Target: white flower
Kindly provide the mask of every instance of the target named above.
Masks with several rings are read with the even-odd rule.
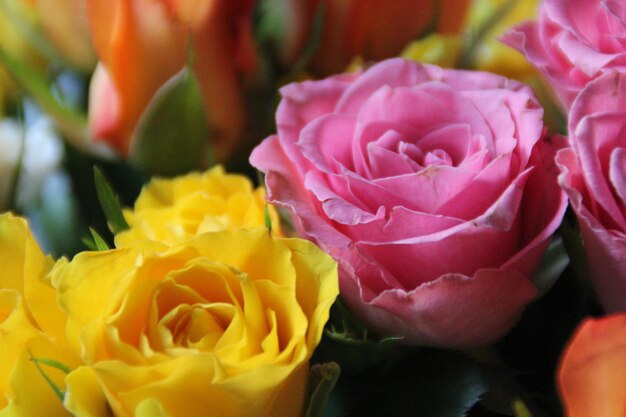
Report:
[[[44,118],[40,117],[27,127],[25,134],[23,129],[15,120],[7,119],[0,120],[0,209],[5,210],[9,207],[11,195],[18,164],[21,164],[16,197],[16,204],[20,207],[25,207],[35,202],[47,177],[52,173],[57,170],[63,156],[63,147],[61,141],[56,135],[50,121]]]

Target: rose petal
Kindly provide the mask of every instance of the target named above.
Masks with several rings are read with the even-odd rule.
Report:
[[[547,18],[540,14],[540,23],[532,22],[523,23],[503,35],[500,40],[504,43],[522,52],[533,65],[544,72],[562,103],[567,107],[571,106],[581,87],[580,83],[568,82],[567,76],[570,66],[567,60],[554,48],[550,48],[543,45],[550,45],[552,39],[558,38],[558,26],[548,23],[541,24]]]
[[[557,373],[558,388],[564,404],[565,411],[569,417],[608,416],[621,416],[626,408],[626,398],[624,394],[624,375],[622,371],[626,366],[626,316],[622,314],[596,319],[589,319],[584,321],[568,344],[561,359]]]
[[[345,234],[355,241],[361,241],[392,242],[413,237],[417,235],[428,235],[443,231],[458,226],[465,222],[460,219],[414,211],[402,206],[397,206],[392,208],[388,219],[381,219],[381,221],[365,224],[355,225],[348,228],[344,228],[339,225],[338,229],[342,230]]]
[[[313,239],[326,242],[328,245],[342,247],[348,245],[349,240],[334,228],[320,218],[310,203],[311,198],[305,188],[301,185],[303,180],[293,181],[300,175],[290,160],[289,161],[277,136],[272,136],[254,149],[250,157],[250,163],[266,173],[265,179],[268,192],[267,200],[277,206],[289,209],[297,220],[297,226]]]
[[[338,100],[334,112],[354,114],[359,113],[362,105],[367,100],[382,86],[386,86],[391,89],[395,87],[413,86],[429,80],[430,76],[423,67],[419,67],[406,60],[399,58],[386,60],[371,68],[353,81]]]
[[[612,152],[609,167],[609,178],[611,182],[612,188],[617,195],[621,200],[622,213],[626,204],[626,148],[617,148]]]
[[[375,259],[401,282],[404,288],[411,289],[424,282],[431,281],[439,276],[448,272],[462,273],[468,275],[477,269],[499,267],[509,260],[517,253],[519,242],[513,241],[510,237],[519,235],[521,226],[519,212],[523,187],[530,173],[528,171],[513,183],[494,205],[480,217],[470,222],[464,222],[450,228],[426,235],[419,235],[391,242],[370,240],[358,242],[357,246],[362,252]],[[432,253],[437,253],[438,259],[436,263],[431,262],[430,257]]]
[[[481,151],[476,139],[479,135],[472,135],[470,125],[459,123],[460,124],[452,123],[442,126],[434,131],[428,133],[417,142],[418,148],[423,153],[434,150],[443,150],[449,155],[451,164],[456,166],[463,165],[465,169],[469,169],[465,165],[466,159],[471,158],[472,155]],[[422,165],[426,167],[427,163]]]
[[[484,117],[492,131],[495,138],[496,154],[501,155],[511,152],[515,148],[519,161],[520,167],[525,167],[535,144],[542,137],[543,127],[543,110],[532,96],[525,91],[517,93],[505,91],[479,91],[464,94],[471,98]]]
[[[578,159],[590,191],[593,195],[590,209],[598,216],[607,217],[607,221],[617,225],[622,230],[626,230],[626,219],[617,204],[611,189],[607,181],[611,152],[622,137],[626,137],[626,126],[623,114],[594,114],[584,118],[573,133],[576,138]]]
[[[380,205],[374,214],[360,208],[359,202],[351,202],[346,199],[350,195],[339,195],[332,191],[324,176],[320,173],[316,171],[310,171],[305,176],[304,184],[305,188],[311,191],[321,203],[322,208],[325,214],[331,219],[343,225],[351,225],[368,223],[385,217],[385,207]],[[330,176],[342,182],[344,178],[336,176]]]
[[[276,118],[278,135],[285,152],[302,173],[311,166],[301,155],[295,144],[298,142],[302,128],[313,120],[332,111],[336,102],[350,84],[351,79],[356,75],[342,75],[325,80],[320,81],[320,84],[314,84],[310,81],[297,84],[291,84],[279,89],[283,98],[277,109]]]
[[[387,148],[393,151],[411,138],[414,129],[411,125],[404,123],[392,123],[384,120],[376,121],[367,121],[363,124],[357,120],[355,136],[352,142],[352,156],[354,163],[354,172],[364,178],[376,178],[372,172],[370,156],[368,150],[371,142]]]
[[[371,172],[372,178],[380,178],[391,177],[410,174],[421,168],[417,163],[404,153],[391,151],[387,146],[379,144],[378,142],[370,142],[367,147],[368,158]],[[398,147],[400,147],[403,136],[397,132],[393,131],[388,131],[380,138],[379,142],[394,142],[398,143]]]
[[[576,155],[572,149],[566,149],[559,152],[557,159],[562,173],[559,177],[559,182],[567,194],[574,210],[578,217],[584,242],[587,262],[594,287],[603,306],[607,312],[622,310],[626,309],[626,272],[623,267],[626,263],[626,237],[623,233],[607,230],[583,203],[588,196],[582,174],[576,160]]]
[[[621,93],[624,83],[626,83],[626,75],[614,70],[610,70],[607,74],[600,78],[589,83],[580,94],[572,107],[568,121],[568,132],[575,132],[577,126],[583,118],[591,114],[610,112],[614,113],[620,110],[626,108],[626,94]]]
[[[567,31],[570,32],[583,42],[597,45],[598,41],[598,34],[607,28],[610,16],[605,7],[599,6],[599,1],[577,0],[569,0],[566,7],[564,2],[560,1],[545,1],[545,10],[550,19]]]
[[[531,173],[525,188],[521,209],[525,220],[520,242],[521,250],[502,267],[513,268],[523,273],[527,276],[533,276],[552,235],[559,226],[567,208],[568,202],[557,181],[559,172],[555,162],[555,155],[566,147],[566,137],[552,136],[541,141],[536,145],[531,156],[530,163],[536,167]]]
[[[350,297],[349,304],[372,324],[374,329],[385,334],[403,337],[402,342],[406,343],[435,346],[458,349],[488,344],[501,336],[513,326],[519,317],[524,307],[536,294],[536,290],[526,277],[513,270],[481,269],[471,277],[458,274],[447,274],[432,282],[407,292],[399,289],[385,291],[371,301],[363,303]]]
[[[406,141],[417,143],[421,137],[435,129],[451,123],[456,124],[466,123],[471,126],[473,134],[481,134],[488,138],[492,138],[492,132],[489,128],[484,118],[472,102],[445,84],[438,82],[429,82],[413,88],[400,87],[393,89],[386,86],[382,87],[364,102],[358,114],[357,137],[367,131],[368,124],[374,121],[384,120],[385,123],[411,126],[412,130]],[[419,109],[418,113],[414,109]]]
[[[613,54],[602,53],[591,46],[582,43],[567,32],[558,37],[558,44],[560,48],[564,53],[568,60],[576,67],[583,71],[587,76],[592,77],[596,76],[598,72],[615,60],[621,56],[617,53]]]
[[[302,153],[316,168],[328,173],[339,172],[339,164],[350,170],[353,169],[351,141],[343,138],[352,138],[354,134],[355,116],[336,114],[329,114],[319,117],[308,124],[301,130],[300,137],[297,144],[301,149]]]
[[[476,174],[465,184],[457,190],[457,193],[450,195],[448,199],[443,198],[439,201],[435,211],[432,213],[468,220],[478,217],[488,209],[491,204],[501,195],[509,184],[512,175],[511,160],[516,160],[511,156],[501,156],[492,161],[480,172]]]
[[[447,213],[442,213],[437,209],[463,190],[475,179],[477,173],[458,168],[438,165],[431,165],[418,172],[400,176],[378,179],[373,182],[394,195],[407,201],[403,205],[412,210],[426,213],[450,215]]]
[[[511,243],[510,234],[484,228],[477,228],[472,231],[467,230],[446,236],[438,241],[429,241],[419,244],[381,244],[371,245],[363,243],[357,245],[360,251],[373,259],[377,259],[380,264],[402,284],[402,288],[409,290],[416,288],[420,285],[434,280],[443,274],[450,273],[470,274],[481,268],[496,268],[502,265],[516,253],[516,246]],[[519,221],[510,232],[514,235],[519,229]],[[432,261],[433,252],[437,254],[437,263]]]

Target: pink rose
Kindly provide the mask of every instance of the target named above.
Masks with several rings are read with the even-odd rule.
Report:
[[[626,74],[611,71],[592,82],[583,90],[574,102],[569,117],[570,147],[560,151],[556,160],[562,171],[559,181],[567,193],[578,218],[584,241],[590,275],[601,302],[607,311],[626,310],[626,87]]]
[[[527,59],[544,73],[566,109],[570,108],[576,96],[588,82],[604,73],[607,69],[626,66],[626,2],[615,0],[545,0],[540,8],[538,21],[525,23],[506,34],[502,40],[526,55]]]
[[[525,306],[537,293],[530,279],[550,238],[564,212],[566,200],[557,183],[557,169],[552,165],[556,144],[542,139],[542,110],[526,85],[492,74],[443,69],[394,58],[376,65],[362,73],[288,85],[281,90],[282,100],[277,113],[278,134],[267,138],[252,154],[251,163],[266,173],[269,201],[290,210],[303,234],[314,240],[340,262],[341,295],[361,318],[379,334],[404,336],[406,343],[461,348],[485,344],[500,337],[515,324]]]

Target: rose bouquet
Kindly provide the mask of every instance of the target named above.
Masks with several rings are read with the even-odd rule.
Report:
[[[148,417],[229,416],[300,417],[378,416],[481,417],[622,416],[625,402],[623,359],[626,303],[626,125],[625,6],[613,0],[443,0],[437,1],[227,0],[0,0],[0,205],[0,416]]]

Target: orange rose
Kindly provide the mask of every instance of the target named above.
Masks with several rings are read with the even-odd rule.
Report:
[[[101,62],[93,77],[90,95],[90,123],[94,138],[105,140],[124,154],[128,153],[133,132],[139,119],[157,90],[187,64],[189,40],[193,48],[195,73],[199,80],[213,134],[213,148],[217,159],[224,159],[232,150],[244,126],[244,107],[240,89],[240,75],[254,69],[256,62],[251,30],[252,0],[216,0],[212,1],[170,0],[88,0],[88,13],[96,50]]]
[[[580,325],[564,352],[557,375],[558,386],[567,417],[623,417],[626,409],[626,314],[618,314],[598,319],[588,319]]]
[[[30,5],[36,14],[36,19],[44,34],[66,62],[74,67],[84,71],[91,71],[95,63],[95,58],[90,35],[86,9],[88,0],[22,0],[22,2]]]
[[[319,7],[324,7],[323,31],[320,44],[312,63],[313,71],[321,76],[343,71],[353,57],[360,56],[367,60],[380,60],[398,55],[408,43],[429,30],[436,30],[442,33],[449,33],[458,31],[464,19],[468,4],[468,0],[331,0],[288,1],[282,0],[267,0],[269,13],[278,14],[283,23],[283,33],[280,41],[284,59],[291,60],[297,58],[310,36],[312,19]]]

